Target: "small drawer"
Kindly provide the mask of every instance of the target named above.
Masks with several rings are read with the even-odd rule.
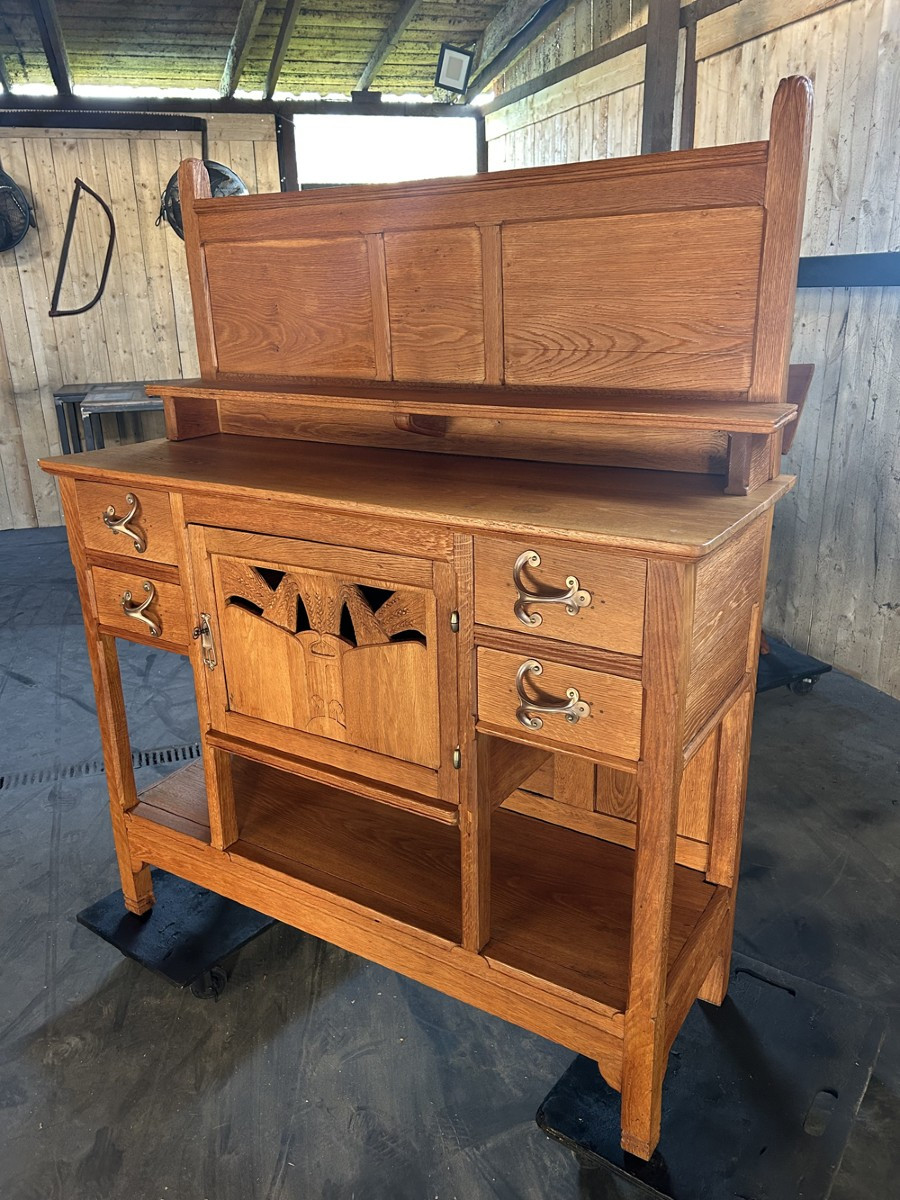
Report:
[[[147,577],[138,572],[121,572],[93,566],[92,573],[98,622],[106,629],[129,640],[158,642],[187,647],[189,640],[188,622],[182,589],[177,583],[165,582]]]
[[[645,559],[532,541],[475,538],[475,611],[478,624],[638,656],[642,650],[646,572]]]
[[[120,484],[80,482],[75,485],[84,542],[87,548],[134,559],[177,565],[176,543],[168,493]]]
[[[478,719],[492,726],[542,741],[584,750],[594,754],[636,761],[640,754],[643,689],[639,681],[558,663],[544,657],[538,659],[479,647],[477,654]]]

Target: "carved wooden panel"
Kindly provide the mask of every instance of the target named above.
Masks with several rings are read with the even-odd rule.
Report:
[[[439,765],[436,652],[433,643],[433,597],[423,589],[374,587],[338,575],[220,556],[215,557],[216,596],[229,709],[246,715],[433,768]]]
[[[276,376],[339,376],[372,380],[376,375],[373,317],[368,251],[364,238],[347,236],[279,242],[213,243],[205,249],[212,319],[219,372]]]

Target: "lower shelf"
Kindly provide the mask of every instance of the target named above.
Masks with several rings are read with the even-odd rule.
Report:
[[[251,761],[234,758],[234,784],[240,839],[227,850],[228,860],[252,863],[360,906],[403,926],[410,934],[425,933],[457,946],[461,939],[460,838],[456,828]],[[487,965],[544,983],[617,1014],[626,1007],[633,884],[633,850],[502,808],[494,813],[491,843],[491,940],[482,953]],[[194,763],[143,792],[133,817],[181,832],[209,846],[202,764]],[[670,968],[717,890],[697,872],[678,866],[675,872],[669,951]]]
[[[461,935],[459,837],[456,828],[246,759],[234,757],[233,766],[239,840],[229,847],[228,855],[256,862],[451,942],[459,942]],[[199,840],[209,842],[203,763],[193,763],[144,792],[133,814],[191,833],[182,823],[173,823],[173,815],[192,822]]]

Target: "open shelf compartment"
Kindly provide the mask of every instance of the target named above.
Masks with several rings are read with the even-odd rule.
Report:
[[[493,817],[491,876],[491,939],[483,953],[488,959],[511,967],[623,1012],[627,1003],[635,850],[499,807]],[[669,951],[670,968],[716,893],[715,886],[706,883],[702,873],[676,865],[673,891]]]
[[[233,767],[239,838],[227,851],[232,860],[258,864],[456,945],[461,941],[460,831],[455,827],[262,764],[234,756]],[[493,815],[491,862],[491,939],[482,953],[488,964],[512,969],[618,1012],[626,1008],[629,963],[634,850],[502,808]],[[193,763],[144,791],[132,816],[210,844],[202,763]],[[699,872],[676,865],[668,962],[671,968],[717,891]]]
[[[239,836],[226,852],[233,858],[255,862],[456,944],[461,938],[459,838],[455,827],[234,755],[232,763]],[[157,784],[142,795],[133,815],[191,834],[207,844],[206,797],[202,764],[194,763]]]

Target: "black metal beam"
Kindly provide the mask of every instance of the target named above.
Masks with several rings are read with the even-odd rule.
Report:
[[[276,141],[279,166],[280,184],[282,192],[299,190],[299,180],[296,150],[295,128],[293,122],[283,114],[275,115]]]
[[[867,287],[900,286],[900,252],[887,252],[805,257],[800,259],[797,288],[830,288],[843,287],[850,288]]]
[[[266,6],[266,0],[243,0],[233,36],[228,52],[220,86],[220,96],[231,97],[239,83],[245,66],[250,46]]]
[[[288,0],[282,19],[264,86],[263,93],[264,98],[268,100],[272,98],[276,89],[282,70],[285,57],[293,36],[302,0]]]
[[[649,0],[648,13],[644,92],[642,115],[641,153],[646,154],[672,150],[676,90],[680,7],[679,0]]]
[[[62,112],[58,111],[39,112],[4,109],[0,111],[0,127],[136,130],[203,132],[207,123],[203,118],[180,114],[164,114],[101,112],[93,113],[81,111]]]
[[[517,59],[532,42],[555,20],[569,7],[570,0],[548,0],[506,44],[483,67],[480,65],[477,73],[467,89],[466,96],[467,101],[478,95],[500,74]]]
[[[400,38],[420,6],[422,0],[402,0],[378,42],[359,79],[355,91],[362,92],[367,90],[393,47]]]
[[[476,169],[478,173],[486,173],[489,169],[488,146],[486,134],[484,115],[479,112],[476,121]]]
[[[331,101],[297,101],[249,100],[229,98],[218,99],[176,99],[166,100],[150,99],[116,100],[113,106],[106,100],[76,96],[64,100],[60,98],[14,94],[0,99],[0,112],[55,112],[78,113],[84,112],[153,113],[241,114],[253,115],[301,113],[356,116],[363,115],[474,118],[482,111],[474,106],[448,103],[355,103]]]
[[[73,82],[69,62],[56,9],[55,0],[32,0],[32,9],[38,28],[44,52],[47,59],[52,79],[58,94],[63,97],[72,96]]]

